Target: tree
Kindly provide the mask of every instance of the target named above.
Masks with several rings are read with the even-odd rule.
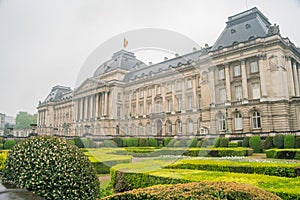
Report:
[[[33,115],[26,112],[22,112],[22,111],[18,113],[16,117],[16,122],[15,129],[21,129],[30,128],[30,124],[36,124],[37,122],[37,114],[33,114]]]

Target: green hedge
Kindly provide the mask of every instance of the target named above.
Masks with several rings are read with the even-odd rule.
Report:
[[[289,135],[285,135],[284,138],[284,148],[294,148],[295,146],[295,136],[290,134]]]
[[[300,149],[269,149],[271,150],[266,150],[266,154],[267,158],[271,158],[284,159],[293,159],[300,160],[299,153],[300,155]]]
[[[158,141],[154,138],[149,138],[149,146],[152,147],[158,147]]]
[[[254,151],[254,153],[260,153],[261,151],[261,141],[260,136],[256,135],[254,136],[252,136],[249,141],[249,145],[251,149],[252,148]]]
[[[283,148],[284,146],[284,136],[282,134],[279,134],[275,135],[273,139],[273,143],[274,147],[279,148]]]
[[[193,170],[183,169],[164,169],[152,168],[148,170],[139,171],[148,167],[143,163],[135,163],[133,164],[122,164],[111,168],[111,183],[116,192],[120,192],[138,188],[142,188],[160,184],[169,184],[193,182],[210,181],[216,182],[217,181],[232,182],[250,184],[258,187],[262,189],[273,193],[285,200],[293,200],[300,199],[300,178],[291,178],[272,176],[257,174],[250,174],[226,172]]]
[[[262,149],[269,149],[273,147],[274,147],[273,144],[273,138],[275,137],[271,136],[267,136],[265,140],[262,144]]]
[[[227,138],[220,138],[220,147],[228,147],[229,141],[229,139]]]
[[[124,199],[132,200],[130,199],[141,200],[158,200],[183,199],[214,200],[220,200],[237,199],[250,200],[254,199],[259,200],[278,200],[282,199],[273,194],[249,185],[235,183],[223,182],[198,182],[194,183],[179,184],[169,185],[163,185],[146,188],[136,189],[131,191],[115,194],[111,196],[103,198],[106,200],[114,200]]]
[[[242,145],[244,147],[249,147],[249,143],[250,137],[247,136],[243,138]]]
[[[251,156],[253,152],[253,150],[249,148],[163,148],[161,149],[156,149],[155,151],[151,152],[147,152],[143,151],[137,152],[128,151],[120,150],[114,152],[115,154],[124,155],[131,155],[135,157],[153,157],[169,155],[173,155],[177,156],[182,155],[182,156],[201,157],[216,157],[237,156]]]
[[[12,139],[7,139],[9,140],[6,140],[3,146],[3,149],[11,149],[16,145],[16,141]]]
[[[292,164],[274,163],[252,162],[248,162],[244,161],[244,162],[217,160],[182,160],[175,163],[166,166],[166,168],[171,169],[186,169],[201,170],[231,172],[241,173],[254,174],[262,174],[275,176],[286,177],[295,177],[300,176],[300,164]]]

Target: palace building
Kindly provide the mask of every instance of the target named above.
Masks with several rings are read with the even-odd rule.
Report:
[[[44,101],[40,102],[38,106],[38,134],[55,134],[69,136],[82,136],[87,135],[97,137],[108,136],[169,136],[213,134],[224,134],[271,133],[289,132],[300,133],[300,50],[286,37],[281,36],[278,24],[272,25],[266,17],[255,7],[246,11],[229,17],[224,30],[216,41],[213,46],[206,46],[199,50],[193,49],[189,54],[179,55],[156,64],[147,65],[136,58],[133,52],[121,50],[113,54],[111,58],[97,68],[93,76],[87,79],[78,87],[73,90],[69,87],[55,86]]]

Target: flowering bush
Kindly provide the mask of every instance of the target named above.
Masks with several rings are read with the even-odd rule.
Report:
[[[254,199],[259,200],[276,200],[282,199],[277,196],[273,194],[249,185],[243,184],[224,182],[200,182],[196,183],[192,183],[169,185],[165,186],[161,185],[142,189],[137,189],[130,191],[113,195],[108,197],[104,198],[104,200],[117,200],[121,199],[126,200],[136,199],[137,200],[142,200],[146,199],[151,200],[158,200],[181,199],[194,199],[205,200],[209,199],[213,200],[232,199],[237,199],[250,200]]]
[[[3,182],[7,182],[12,183],[22,188],[25,188],[47,199],[93,199],[97,199],[100,195],[99,182],[94,169],[86,156],[74,145],[70,144],[65,140],[59,138],[47,136],[40,136],[28,139],[16,145],[8,155],[3,175]]]

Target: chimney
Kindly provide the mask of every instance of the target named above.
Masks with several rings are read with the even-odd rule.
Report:
[[[178,57],[180,55],[177,53],[175,53],[175,57]]]
[[[150,66],[154,63],[151,62],[150,61],[148,65]]]
[[[164,57],[164,61],[168,60],[168,57]]]
[[[197,51],[197,48],[194,47],[193,50],[193,52]]]

